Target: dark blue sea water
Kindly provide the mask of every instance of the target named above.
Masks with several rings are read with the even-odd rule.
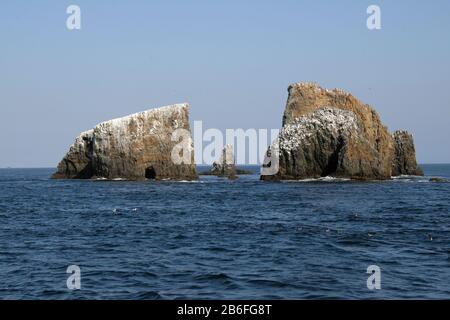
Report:
[[[348,299],[371,298],[450,298],[450,183],[430,183],[427,178],[405,178],[382,182],[315,181],[309,182],[260,182],[257,175],[243,176],[234,181],[202,176],[199,182],[138,182],[54,181],[48,179],[53,169],[1,169],[0,174],[0,299],[213,299],[269,299],[338,298]],[[74,264],[81,268],[81,290],[68,290],[66,284],[68,266]],[[381,269],[381,289],[372,291],[366,287],[368,265],[378,265]],[[450,165],[424,165],[426,175],[450,178]]]

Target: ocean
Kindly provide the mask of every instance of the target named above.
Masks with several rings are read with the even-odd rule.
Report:
[[[54,169],[0,169],[0,299],[414,299],[450,299],[450,183],[429,183],[430,176],[450,179],[450,165],[423,165],[426,177],[404,177],[382,182],[362,182],[328,179],[293,182],[261,182],[257,174],[240,176],[235,182],[206,175],[195,182],[146,181],[142,182],[110,181],[49,180]],[[81,269],[80,290],[69,290],[66,281],[71,274],[65,272],[71,264]],[[378,266],[380,289],[369,289],[367,268],[372,265]]]

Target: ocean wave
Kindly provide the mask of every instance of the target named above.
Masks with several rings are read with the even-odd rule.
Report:
[[[390,178],[394,180],[411,179],[421,179],[425,178],[423,176],[411,175],[401,175],[399,176],[393,176]]]
[[[373,293],[364,285],[355,285],[355,275],[364,274],[369,263],[376,263],[387,272],[400,273],[395,288],[379,292],[378,298],[395,299],[399,297],[449,299],[449,290],[446,269],[450,261],[449,183],[419,183],[414,181],[428,181],[432,177],[450,178],[450,165],[426,172],[426,177],[406,177],[367,183],[360,181],[344,182],[334,177],[326,177],[298,183],[264,183],[256,176],[239,179],[232,183],[215,177],[201,177],[199,181],[152,181],[91,183],[87,180],[70,182],[57,180],[31,183],[31,179],[48,177],[49,171],[17,171],[16,182],[0,183],[0,241],[7,244],[0,247],[0,297],[7,299],[175,299],[179,298],[204,299],[302,299],[306,297],[373,299]],[[82,290],[68,292],[65,284],[67,265],[80,265]],[[61,281],[53,279],[58,274],[65,278]],[[407,274],[414,274],[413,282]]]
[[[433,179],[437,179],[436,178],[440,180],[440,182],[444,182],[448,181],[446,179],[441,177],[425,176],[405,175],[402,175],[398,176],[394,176],[390,178],[394,181],[403,182],[428,183],[433,182],[434,182]]]
[[[330,176],[326,176],[326,177],[315,178],[311,178],[295,180],[285,180],[282,182],[291,182],[289,183],[296,182],[303,182],[301,183],[308,182],[344,182],[351,181],[351,179],[349,178],[339,178]]]

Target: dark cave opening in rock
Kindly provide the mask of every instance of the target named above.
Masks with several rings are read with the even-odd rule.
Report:
[[[153,166],[149,166],[151,167],[146,168],[145,173],[145,178],[148,179],[156,179],[156,172]]]
[[[336,173],[339,163],[339,155],[344,145],[343,139],[340,137],[337,142],[336,148],[335,149],[328,159],[327,164],[323,170],[321,175],[322,177],[331,176]]]

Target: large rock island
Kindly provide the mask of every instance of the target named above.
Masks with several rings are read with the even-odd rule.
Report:
[[[189,120],[189,108],[187,104],[178,104],[149,110],[98,124],[94,129],[81,133],[57,167],[57,171],[52,177],[56,179],[95,179],[99,178],[137,180],[146,179],[163,179],[192,180],[197,178]],[[189,135],[188,139],[192,150],[189,163],[176,164],[172,159],[172,151],[179,141],[172,141],[172,133],[178,129],[185,129]]]
[[[362,103],[350,94],[338,89],[330,90],[324,89],[313,83],[296,83],[288,87],[289,94],[283,118],[283,125],[276,143],[276,149],[273,145],[271,152],[278,149],[278,160],[279,168],[275,174],[260,176],[264,180],[292,180],[330,176],[342,178],[361,179],[389,179],[394,175],[418,175],[423,174],[416,162],[415,150],[412,136],[403,130],[391,135],[381,121],[377,113],[368,105]]]

